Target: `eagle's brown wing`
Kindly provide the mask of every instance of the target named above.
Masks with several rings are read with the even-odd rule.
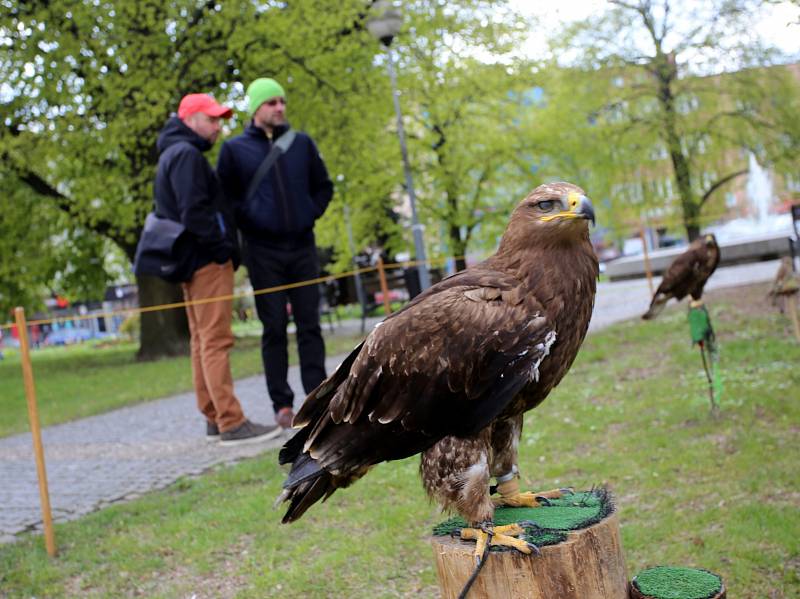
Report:
[[[702,297],[705,284],[716,269],[720,261],[721,256],[719,248],[716,244],[709,246],[703,244],[698,251],[698,261],[694,269],[694,279],[690,289],[689,293],[693,299],[698,300]]]
[[[697,284],[698,278],[703,278],[698,270],[704,262],[704,252],[706,248],[697,242],[693,242],[686,251],[679,255],[670,265],[665,272],[661,281],[651,301],[648,311],[643,315],[644,319],[656,318],[671,297],[680,300],[693,290]]]
[[[674,260],[665,273],[661,283],[658,288],[657,293],[661,293],[677,299],[682,299],[693,285],[698,275],[697,270],[702,263],[702,248],[693,245]]]
[[[543,307],[521,289],[521,282],[503,273],[474,269],[450,277],[380,324],[328,379],[312,392],[295,418],[295,426],[303,427],[281,452],[280,462],[293,462],[292,470],[284,485],[292,502],[284,521],[296,519],[315,500],[361,476],[369,466],[386,460],[399,459],[418,453],[446,435],[468,436],[486,427],[523,387],[538,379],[538,370],[557,335],[545,317]],[[304,497],[314,480],[316,498]],[[317,480],[326,476],[326,483]]]

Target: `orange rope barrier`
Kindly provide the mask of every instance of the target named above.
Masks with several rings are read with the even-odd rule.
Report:
[[[151,306],[115,310],[104,312],[96,312],[91,314],[66,316],[26,321],[28,326],[102,318],[124,315],[132,315],[204,304],[266,294],[348,277],[360,274],[379,270],[379,266],[372,266],[324,276],[309,280],[246,292],[235,293],[223,296]],[[419,265],[422,261],[409,261],[382,265],[385,270],[409,267]],[[429,264],[446,262],[447,258],[440,258],[425,261]],[[12,323],[0,325],[0,329],[10,329],[15,325]]]

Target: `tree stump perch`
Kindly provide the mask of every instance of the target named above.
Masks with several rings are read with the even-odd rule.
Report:
[[[484,598],[498,599],[523,597],[533,599],[628,599],[628,579],[620,537],[617,513],[613,512],[602,520],[584,529],[569,531],[567,540],[558,544],[541,547],[541,555],[524,555],[516,551],[491,551],[468,596],[473,599]],[[434,552],[442,597],[446,599],[456,599],[475,568],[473,553],[476,545],[448,536],[434,536],[431,540]]]

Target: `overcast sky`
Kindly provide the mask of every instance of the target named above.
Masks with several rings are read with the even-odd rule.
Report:
[[[800,6],[786,1],[777,5],[764,7],[754,26],[764,39],[771,40],[779,49],[800,59],[800,25],[796,24],[800,18]],[[597,14],[609,7],[608,3],[602,0],[535,0],[510,0],[510,4],[523,14],[543,18],[545,23],[564,23],[569,21],[583,19],[593,14]],[[537,36],[531,36],[526,45],[529,55],[535,56],[543,51],[544,45]]]

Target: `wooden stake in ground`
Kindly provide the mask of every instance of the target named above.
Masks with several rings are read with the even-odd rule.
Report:
[[[378,268],[380,286],[383,297],[384,308],[386,317],[392,313],[391,307],[391,303],[383,259],[379,256],[377,263],[377,270]]]
[[[39,419],[35,391],[35,387],[30,357],[26,318],[22,307],[17,307],[14,312],[19,336],[21,360],[28,411],[33,441],[39,486],[41,508],[43,520],[45,541],[47,553],[52,557],[57,554],[54,535],[51,510]]]
[[[787,307],[793,327],[794,334],[797,341],[800,342],[800,323],[798,320],[797,293],[795,293],[788,295],[786,303]]]
[[[628,580],[619,531],[618,519],[615,511],[599,522],[587,528],[569,532],[567,540],[558,544],[541,547],[541,555],[525,555],[515,551],[490,551],[485,564],[467,595],[470,599],[507,599],[524,597],[530,599],[626,599],[628,595]],[[448,536],[433,536],[431,540],[434,552],[442,597],[446,599],[456,599],[475,569],[474,551],[476,545]]]
[[[644,228],[640,228],[640,236],[643,246],[644,267],[649,289],[650,296],[652,297],[654,292],[653,283],[653,275],[649,258],[649,254],[647,244]]]

